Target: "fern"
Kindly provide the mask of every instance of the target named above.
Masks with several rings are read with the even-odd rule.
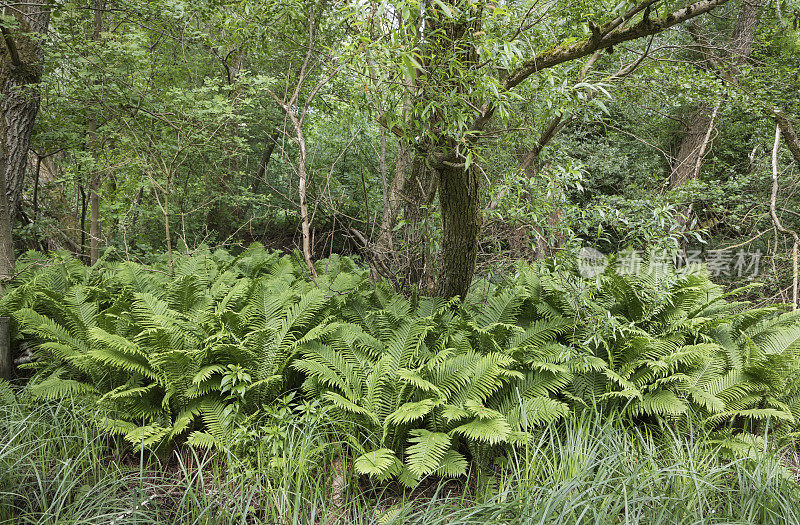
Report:
[[[535,429],[567,417],[571,411],[592,407],[608,412],[625,412],[635,420],[668,420],[681,426],[694,417],[728,434],[757,432],[768,421],[786,436],[792,434],[800,413],[800,314],[776,306],[755,308],[711,282],[707,273],[646,272],[639,275],[619,274],[611,265],[602,276],[588,281],[546,263],[521,268],[505,283],[474,287],[464,304],[435,298],[405,298],[385,283],[370,284],[367,273],[347,257],[318,262],[320,277],[312,284],[294,260],[254,245],[238,254],[209,249],[175,256],[173,276],[164,262],[149,267],[129,262],[102,261],[90,269],[64,254],[54,254],[58,264],[45,264],[42,256],[31,253],[19,260],[24,268],[0,301],[0,313],[14,316],[15,338],[35,347],[31,393],[47,399],[77,396],[99,406],[96,424],[136,446],[165,447],[182,440],[200,447],[219,447],[234,439],[234,431],[284,392],[298,390],[330,408],[351,428],[355,471],[382,480],[395,479],[412,486],[425,476],[464,476],[469,459],[480,463],[530,441]]]

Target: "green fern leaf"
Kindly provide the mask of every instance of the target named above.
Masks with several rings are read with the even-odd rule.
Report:
[[[409,470],[414,476],[419,477],[432,473],[439,467],[445,455],[451,444],[451,438],[447,434],[438,432],[433,432],[423,429],[415,429],[409,432],[410,437],[408,442],[415,443],[407,448],[407,452],[406,464]]]

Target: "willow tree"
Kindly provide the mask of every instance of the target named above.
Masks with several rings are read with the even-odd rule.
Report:
[[[435,292],[442,297],[465,296],[475,270],[482,215],[480,173],[481,152],[492,132],[490,122],[505,119],[519,96],[518,88],[528,80],[558,66],[587,57],[602,49],[613,53],[614,46],[659,33],[708,12],[728,0],[702,0],[692,3],[662,1],[573,3],[560,0],[493,3],[475,0],[403,0],[369,4],[357,3],[355,18],[361,22],[356,41],[359,50],[368,50],[370,68],[395,69],[396,75],[384,82],[379,120],[435,174],[442,221],[442,243]],[[376,36],[370,30],[378,17],[383,30]],[[412,192],[408,184],[393,184],[399,192]]]

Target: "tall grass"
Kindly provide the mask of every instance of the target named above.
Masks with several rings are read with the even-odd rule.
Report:
[[[697,429],[681,435],[666,429],[655,436],[629,425],[619,418],[601,419],[599,415],[588,413],[543,430],[534,442],[511,458],[510,464],[501,470],[497,494],[480,503],[453,511],[453,506],[446,498],[430,500],[422,507],[407,504],[390,523],[461,524],[501,523],[506,524],[695,524],[703,523],[800,524],[800,491],[790,473],[773,451],[752,449],[747,457],[732,457],[722,442],[715,445],[709,434]]]
[[[212,453],[184,446],[165,464],[141,450],[129,450],[92,427],[92,410],[74,399],[50,403],[33,402],[24,390],[16,393],[0,382],[0,523],[23,524],[235,524],[248,523],[281,524],[347,523],[358,524],[589,524],[800,523],[800,491],[789,470],[783,466],[769,441],[737,457],[701,429],[661,430],[630,426],[621,417],[601,417],[588,411],[540,431],[531,442],[497,462],[490,475],[473,472],[468,483],[424,481],[425,490],[409,492],[353,476],[348,457],[348,432],[324,410],[309,417],[285,414],[276,422],[252,422],[250,447]],[[475,481],[490,478],[488,484]]]
[[[283,445],[277,458],[264,447],[257,447],[241,460],[230,451],[205,452],[201,449],[182,447],[165,464],[144,449],[130,450],[96,429],[91,422],[96,419],[86,405],[68,398],[59,403],[34,402],[24,391],[17,398],[8,386],[0,383],[0,523],[41,524],[73,524],[230,523],[317,523],[342,512],[341,504],[353,497],[346,490],[353,478],[345,468],[338,477],[345,480],[337,500],[329,489],[337,480],[337,466],[346,443],[337,433],[339,426],[323,412],[308,425],[308,420],[289,422],[281,428]]]

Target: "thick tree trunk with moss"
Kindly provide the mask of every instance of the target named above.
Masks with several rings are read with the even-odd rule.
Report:
[[[479,180],[476,168],[472,166],[467,169],[460,167],[448,167],[439,171],[439,196],[442,218],[442,258],[436,288],[437,295],[444,297],[459,296],[463,299],[468,291],[475,269],[478,246],[478,237],[482,221]]]
[[[14,259],[11,226],[20,206],[30,138],[39,106],[39,93],[35,86],[41,81],[42,69],[42,51],[39,40],[30,36],[43,34],[48,26],[50,14],[47,4],[21,3],[3,8],[3,15],[14,17],[19,24],[13,28],[0,24],[3,40],[0,46],[0,157],[0,168],[2,172],[0,176],[0,261],[0,278],[9,276],[13,270]]]

